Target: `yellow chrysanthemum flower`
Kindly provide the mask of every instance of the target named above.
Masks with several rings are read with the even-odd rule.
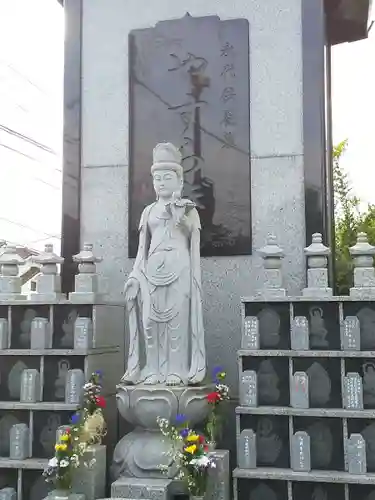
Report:
[[[192,445],[191,445],[185,448],[185,450],[187,453],[194,454],[197,448],[198,447],[194,444]]]
[[[58,451],[65,451],[67,449],[67,445],[65,444],[56,444],[55,446],[55,450]]]
[[[199,440],[199,436],[195,434],[191,434],[187,436],[186,441],[194,443],[198,441]]]
[[[61,441],[65,442],[69,440],[69,435],[65,434],[66,435],[62,435],[60,439]]]

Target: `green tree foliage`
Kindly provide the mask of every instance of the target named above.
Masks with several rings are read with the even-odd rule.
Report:
[[[341,295],[349,294],[349,289],[353,284],[353,265],[349,250],[356,242],[358,232],[365,232],[368,236],[370,244],[375,245],[375,205],[369,204],[365,211],[360,211],[360,199],[353,194],[349,177],[340,164],[340,161],[348,146],[348,142],[346,139],[333,148],[333,172],[334,194],[335,226],[335,265],[337,293]]]

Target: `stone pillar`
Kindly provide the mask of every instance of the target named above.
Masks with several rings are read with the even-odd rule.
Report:
[[[84,496],[85,500],[93,500],[105,496],[106,484],[106,446],[96,444],[98,445],[90,445],[82,458],[80,467],[75,472],[73,478],[73,492],[85,495]]]
[[[33,257],[33,262],[41,266],[41,274],[36,279],[36,293],[31,294],[32,299],[38,301],[55,301],[60,299],[64,296],[61,292],[61,277],[58,273],[58,265],[60,265],[64,262],[64,258],[60,257],[53,252],[53,244],[46,244],[44,253],[40,255]]]
[[[262,288],[257,291],[257,295],[260,295],[266,298],[282,298],[286,296],[286,292],[284,288],[282,288],[282,273],[281,268],[282,264],[281,261],[284,256],[283,250],[277,245],[276,238],[274,235],[268,235],[267,244],[257,252],[263,257],[264,275],[264,282]]]
[[[100,294],[98,294],[98,277],[96,267],[96,263],[102,262],[102,258],[95,256],[93,252],[93,245],[89,243],[85,243],[81,252],[73,257],[74,262],[78,263],[78,273],[75,278],[75,288],[74,292],[69,293],[69,300],[73,302],[94,302],[100,300]]]
[[[12,245],[7,245],[4,251],[0,256],[0,300],[21,300],[26,299],[26,296],[21,294],[21,279],[19,276],[19,266],[24,263],[24,260],[18,255],[16,247]]]
[[[322,236],[319,232],[312,235],[312,241],[311,245],[305,248],[304,252],[307,258],[308,271],[307,272],[307,288],[303,289],[302,293],[304,297],[319,298],[332,296],[332,288],[329,287],[328,280],[328,257],[332,251],[322,243]]]
[[[356,244],[349,249],[354,261],[354,286],[350,290],[350,296],[355,299],[362,300],[371,299],[372,301],[375,297],[375,271],[373,265],[373,258],[375,254],[375,247],[368,243],[367,235],[361,231],[358,235]]]

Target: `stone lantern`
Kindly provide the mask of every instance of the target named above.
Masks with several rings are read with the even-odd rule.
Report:
[[[319,232],[312,235],[312,241],[311,245],[305,248],[304,252],[307,258],[307,264],[308,268],[307,273],[307,288],[303,289],[302,293],[304,297],[319,298],[332,296],[332,288],[329,287],[328,278],[328,258],[331,253],[330,249],[322,243],[322,236]]]
[[[349,249],[350,253],[353,258],[354,266],[354,286],[350,290],[350,297],[357,299],[375,299],[375,271],[373,265],[373,258],[375,254],[375,247],[368,243],[367,235],[362,232],[357,235],[357,243]]]
[[[286,296],[286,292],[284,288],[282,288],[282,270],[281,272],[282,261],[284,254],[283,250],[277,245],[276,238],[274,235],[270,234],[267,239],[267,244],[258,251],[263,260],[264,276],[264,281],[262,289],[258,291],[258,294],[268,298],[281,298]]]
[[[73,257],[74,262],[78,263],[78,273],[75,277],[75,290],[69,294],[69,300],[73,302],[94,302],[99,299],[98,288],[98,277],[96,268],[96,264],[102,261],[102,258],[95,256],[93,252],[93,245],[90,243],[85,243],[81,252]]]
[[[22,287],[21,279],[19,275],[19,266],[24,264],[24,260],[18,255],[16,246],[12,245],[7,245],[0,257],[0,300],[22,300],[26,299],[26,296],[21,294],[21,285]]]
[[[63,296],[61,292],[61,277],[58,273],[58,265],[61,265],[64,261],[64,259],[54,253],[52,244],[46,244],[45,247],[44,253],[33,257],[33,262],[39,265],[41,273],[36,279],[36,292],[31,295],[33,300],[42,301],[55,301],[61,299]]]

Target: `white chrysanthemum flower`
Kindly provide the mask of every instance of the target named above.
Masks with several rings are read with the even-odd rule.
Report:
[[[53,458],[49,460],[48,465],[48,466],[53,467],[57,467],[58,465],[58,461],[56,457],[53,457]]]
[[[69,460],[64,459],[62,460],[61,460],[59,464],[60,466],[60,467],[64,468],[68,467],[70,463]]]

